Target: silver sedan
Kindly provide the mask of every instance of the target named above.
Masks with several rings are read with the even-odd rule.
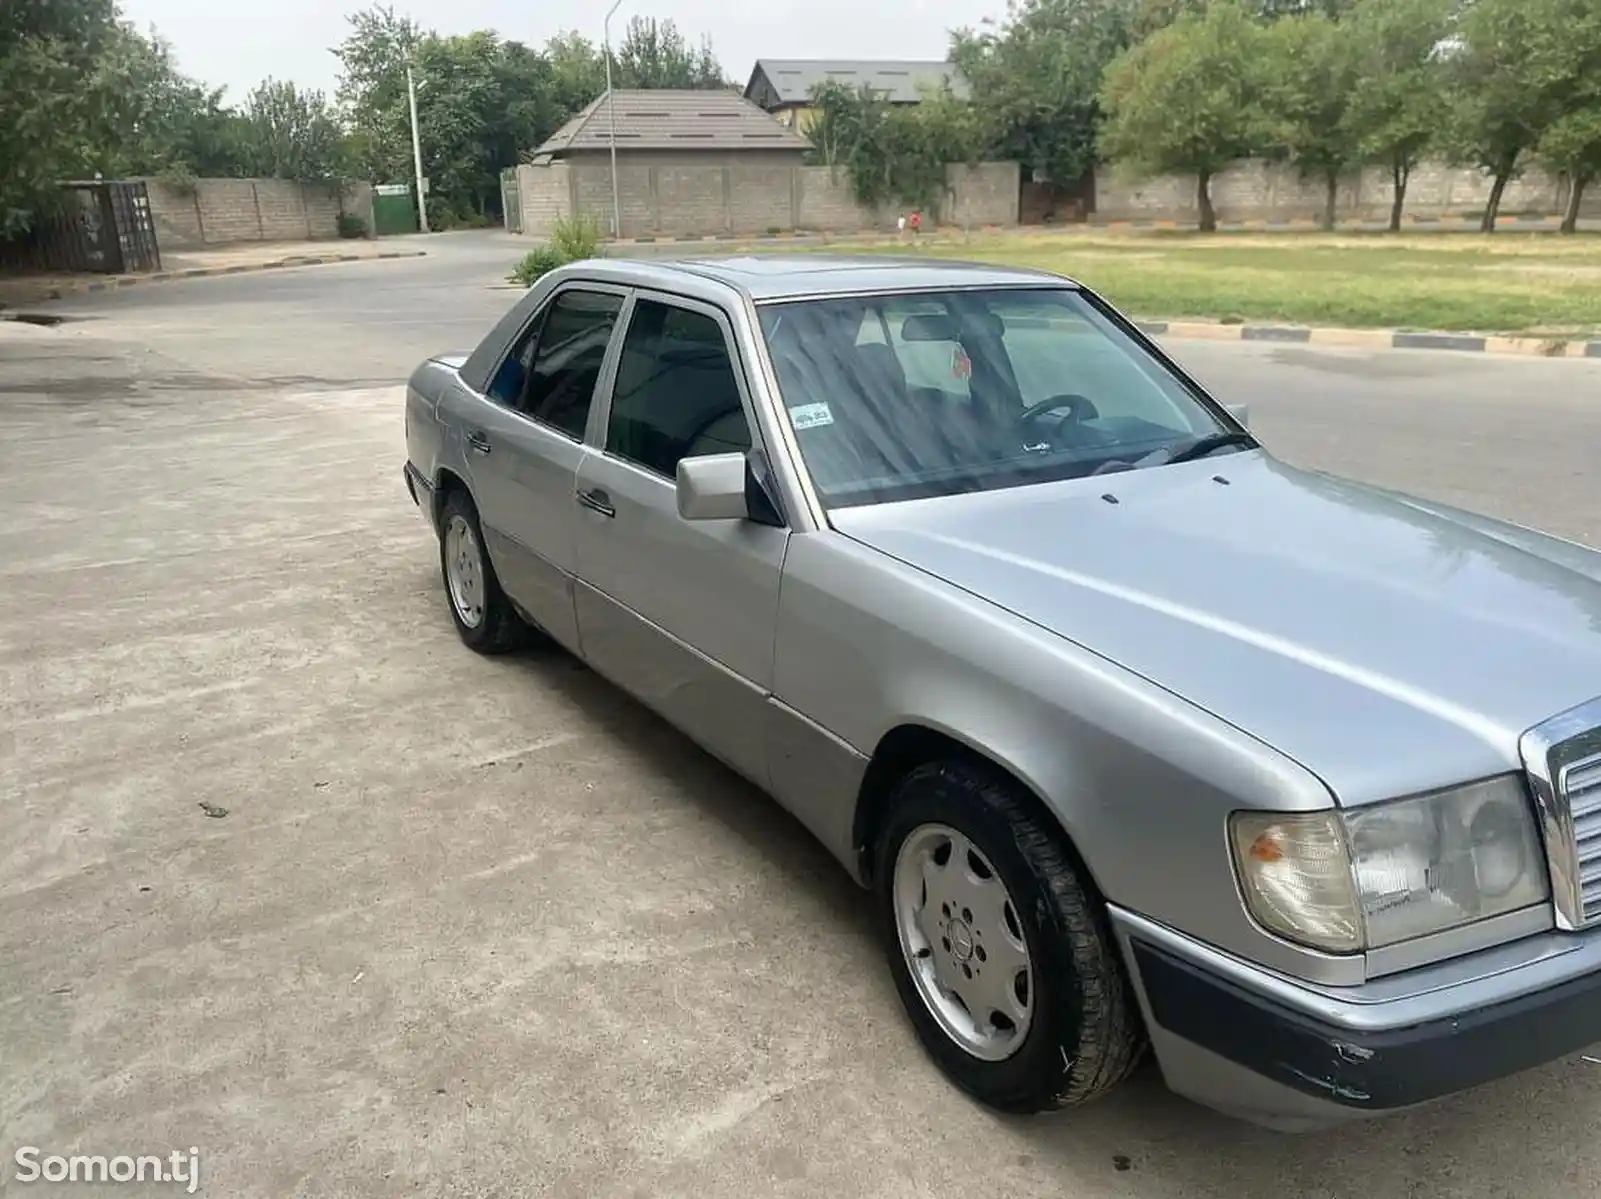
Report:
[[[809,257],[661,263],[586,261],[549,274],[469,353],[430,358],[409,381],[406,485],[439,540],[450,617],[469,648],[492,654],[548,637],[636,696],[793,812],[874,897],[891,972],[923,1045],[953,1082],[995,1108],[1029,1112],[1081,1103],[1116,1085],[1153,1046],[1169,1086],[1204,1103],[1274,1128],[1307,1128],[1411,1106],[1574,1051],[1601,1036],[1601,554],[1530,530],[1287,465],[1120,314],[1089,290],[1057,276],[976,266]]]

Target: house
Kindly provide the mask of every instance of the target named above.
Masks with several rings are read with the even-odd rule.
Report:
[[[620,163],[626,154],[631,162],[643,161],[640,155],[682,163],[680,155],[693,154],[704,165],[709,154],[722,166],[727,156],[803,155],[809,147],[805,140],[753,103],[727,90],[617,90],[604,93],[560,128],[535,150],[529,160],[537,165],[555,161],[582,163],[596,156],[608,158],[614,143]]]
[[[775,116],[782,124],[804,130],[804,118],[811,108],[811,90],[817,83],[834,82],[855,90],[865,83],[892,104],[917,104],[926,89],[937,89],[946,84],[959,96],[968,96],[967,84],[953,64],[943,61],[917,60],[810,60],[758,59],[744,91],[744,97]]]
[[[758,231],[794,225],[794,171],[802,165],[810,146],[805,139],[751,102],[730,91],[618,90],[601,95],[532,152],[516,174],[520,193],[515,200],[531,235],[547,230],[556,217],[575,212],[595,217],[609,231],[619,216],[622,237],[697,235]],[[616,153],[615,193],[611,160],[613,145]]]

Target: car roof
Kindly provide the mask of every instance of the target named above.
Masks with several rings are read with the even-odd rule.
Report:
[[[605,258],[571,264],[563,273],[679,292],[696,280],[707,280],[730,287],[755,302],[888,292],[993,287],[1077,287],[1076,281],[1045,271],[954,260],[878,255],[840,255],[793,253],[737,255],[669,260]]]

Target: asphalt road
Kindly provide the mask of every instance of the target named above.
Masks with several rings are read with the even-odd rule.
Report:
[[[0,1195],[36,1189],[13,1182],[15,1149],[112,1154],[199,1148],[203,1194],[231,1196],[827,1196],[832,1199],[986,1195],[1162,1199],[1563,1199],[1601,1193],[1601,1068],[1575,1058],[1382,1123],[1292,1139],[1236,1125],[1169,1096],[1152,1069],[1100,1104],[1058,1118],[1017,1121],[974,1108],[944,1083],[913,1045],[854,887],[792,820],[640,709],[557,653],[487,662],[458,647],[443,605],[432,538],[403,493],[397,383],[424,353],[469,346],[515,295],[493,287],[517,247],[487,234],[432,239],[428,258],[178,283],[58,304],[59,330],[0,329],[0,472],[10,491],[0,555]],[[1601,546],[1601,363],[1175,342],[1172,350],[1227,400],[1249,402],[1262,437],[1284,456],[1495,513]]]

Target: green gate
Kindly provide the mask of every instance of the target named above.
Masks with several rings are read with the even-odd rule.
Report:
[[[379,184],[374,187],[373,207],[375,236],[415,233],[419,231],[417,214],[412,198],[412,189],[408,183]]]

